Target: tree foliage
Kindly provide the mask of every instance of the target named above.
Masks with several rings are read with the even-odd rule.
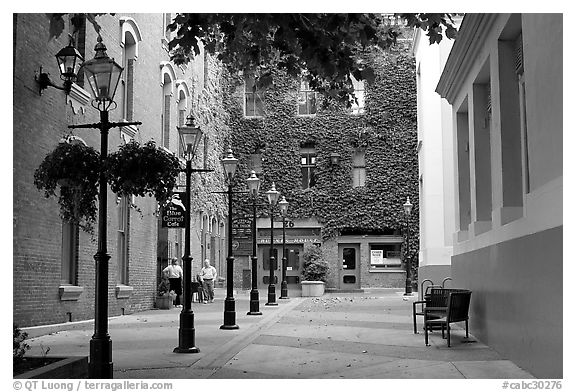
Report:
[[[358,80],[365,80],[372,83],[375,76],[373,67],[362,59],[362,55],[368,48],[375,47],[385,50],[393,46],[401,33],[398,24],[390,21],[405,20],[408,27],[417,27],[426,31],[431,44],[440,42],[444,34],[449,38],[453,38],[456,32],[450,14],[398,14],[393,18],[385,14],[339,14],[329,13],[307,14],[194,14],[182,13],[176,15],[167,28],[177,34],[169,44],[173,61],[178,64],[185,63],[193,56],[201,53],[201,45],[209,53],[215,55],[232,73],[241,72],[246,76],[255,76],[258,88],[273,84],[273,70],[283,70],[290,76],[304,78],[313,89],[344,102],[351,103],[353,88],[351,75]]]
[[[357,80],[365,80],[371,83],[375,77],[373,67],[362,60],[361,54],[368,48],[375,47],[385,50],[393,46],[401,34],[398,24],[392,21],[403,20],[408,27],[416,27],[425,30],[431,44],[440,42],[444,36],[454,39],[456,32],[450,13],[415,13],[389,14],[361,13],[349,14],[342,13],[244,14],[222,13],[203,14],[191,13],[177,13],[167,28],[176,34],[169,44],[172,60],[177,64],[187,63],[192,57],[201,53],[201,47],[219,59],[232,73],[242,72],[246,76],[255,76],[257,87],[270,86],[273,82],[273,70],[282,70],[292,77],[301,77],[315,90],[349,105],[354,100],[351,74]],[[47,14],[50,19],[50,36],[59,36],[64,28],[63,14]],[[72,24],[81,15],[85,15],[98,33],[101,29],[95,18],[102,14],[71,14]]]

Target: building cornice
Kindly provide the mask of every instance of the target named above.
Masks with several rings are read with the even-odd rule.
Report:
[[[457,94],[460,90],[463,83],[470,69],[475,62],[494,22],[499,15],[497,14],[466,14],[463,20],[456,39],[447,60],[438,84],[435,91],[443,98],[446,98],[450,104],[453,104]]]

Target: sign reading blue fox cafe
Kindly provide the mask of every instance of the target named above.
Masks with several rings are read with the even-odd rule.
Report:
[[[185,228],[185,217],[186,209],[184,204],[186,200],[186,192],[174,192],[171,199],[164,208],[163,206],[161,213],[162,228]]]
[[[233,250],[235,255],[251,255],[252,251],[252,220],[248,218],[238,217],[233,219],[232,226]]]

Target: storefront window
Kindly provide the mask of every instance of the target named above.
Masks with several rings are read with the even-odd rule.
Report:
[[[402,261],[401,260],[401,255],[400,251],[401,247],[401,243],[396,243],[392,244],[370,244],[370,267],[374,269],[397,269],[401,268]]]

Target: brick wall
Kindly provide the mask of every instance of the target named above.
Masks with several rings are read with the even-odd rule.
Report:
[[[42,65],[56,83],[60,82],[54,54],[68,43],[66,31],[57,39],[49,40],[49,22],[45,14],[18,14],[15,26],[14,79],[13,184],[13,321],[21,327],[90,319],[94,318],[94,288],[95,272],[93,256],[97,249],[97,239],[81,231],[79,241],[78,283],[84,290],[77,301],[60,301],[59,296],[62,234],[59,207],[55,199],[47,199],[33,186],[33,174],[46,154],[56,146],[60,138],[69,133],[67,125],[99,122],[98,112],[89,105],[80,110],[66,105],[65,93],[50,87],[39,96],[33,73]],[[108,251],[110,255],[108,297],[110,316],[153,308],[157,278],[157,228],[156,203],[152,198],[136,198],[136,203],[143,213],[131,210],[129,226],[129,285],[134,289],[129,299],[116,299],[115,289],[119,281],[117,242],[118,214],[115,194],[109,190],[107,218]],[[122,64],[120,16],[130,16],[135,20],[142,34],[138,56],[134,64],[134,107],[133,120],[142,122],[135,139],[141,143],[153,139],[159,143],[161,134],[162,95],[160,62],[169,60],[167,51],[161,47],[163,14],[117,14],[101,16],[97,19],[102,28],[101,32],[109,56]],[[193,63],[188,67],[174,67],[177,79],[185,80],[193,90],[199,90],[194,85],[199,66]],[[88,144],[100,151],[100,134],[95,128],[73,131]],[[86,31],[86,59],[93,58],[97,35],[89,22]],[[194,269],[199,267],[198,222],[194,222],[192,228],[192,251]],[[122,121],[123,98],[120,85],[115,98],[119,108],[110,112],[110,121]],[[109,136],[109,151],[115,150],[122,142],[120,128],[113,128]],[[171,102],[171,124],[177,124],[176,85]],[[170,127],[171,150],[177,151],[178,134],[175,126]],[[168,237],[174,244],[176,231],[171,230]]]

